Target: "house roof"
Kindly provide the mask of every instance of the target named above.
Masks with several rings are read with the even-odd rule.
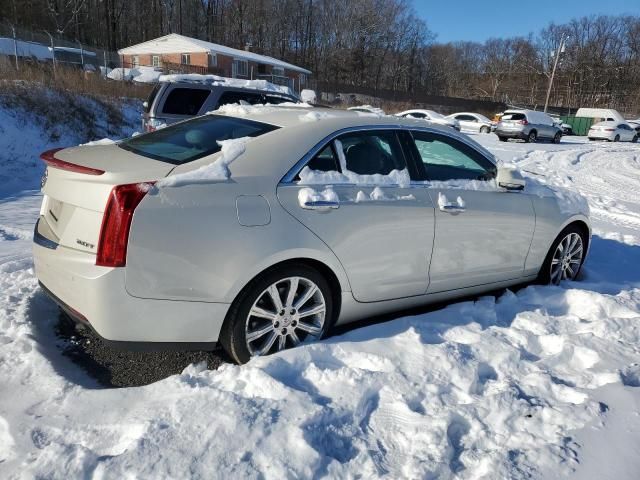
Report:
[[[154,54],[185,53],[201,52],[212,53],[217,53],[235,58],[242,59],[264,64],[286,68],[285,69],[302,73],[311,74],[311,71],[271,57],[243,50],[236,49],[213,43],[173,33],[138,44],[118,50],[118,54],[125,55]]]

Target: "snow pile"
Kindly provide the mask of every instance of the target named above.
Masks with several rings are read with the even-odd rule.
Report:
[[[300,189],[298,193],[298,197],[299,205],[304,208],[308,203],[319,202],[326,202],[339,203],[339,197],[335,191],[330,187],[326,187],[325,189],[319,192],[313,189],[309,188],[304,188]]]
[[[310,104],[303,103],[284,102],[276,106],[269,104],[258,104],[254,105],[246,104],[228,104],[220,106],[217,110],[208,112],[205,114],[220,114],[238,117],[243,117],[251,115],[272,113],[279,111],[283,108],[313,108]]]
[[[311,111],[303,115],[299,115],[299,119],[304,122],[316,122],[321,120],[330,118],[335,116],[328,112]]]
[[[108,138],[102,138],[104,139],[95,140],[85,143],[80,144],[79,146],[96,146],[107,145],[111,145],[116,143],[116,140],[115,140]],[[138,132],[133,132],[136,133]],[[136,135],[131,135],[134,136]]]
[[[304,167],[299,175],[300,179],[299,184],[304,185],[331,184],[381,185],[397,185],[403,187],[409,186],[411,182],[408,169],[398,170],[394,170],[386,175],[379,174],[367,175],[360,175],[348,170],[343,170],[343,172],[331,171],[326,172],[313,170],[308,167]]]
[[[246,144],[253,138],[249,137],[240,137],[242,138],[219,141],[216,142],[221,148],[221,153],[218,159],[212,163],[205,165],[193,170],[169,176],[162,179],[156,183],[156,187],[179,187],[192,184],[198,184],[225,181],[232,177],[229,168],[230,164],[245,152]]]
[[[235,78],[230,78],[213,75],[191,74],[172,74],[170,75],[161,75],[158,80],[162,82],[186,82],[205,83],[214,86],[226,86],[230,87],[252,89],[289,94],[294,95],[293,91],[287,86],[277,85],[265,80],[247,80]]]
[[[110,79],[121,81],[134,81],[140,83],[155,83],[162,75],[162,71],[155,67],[140,66],[132,68],[115,68],[109,71],[106,76]]]

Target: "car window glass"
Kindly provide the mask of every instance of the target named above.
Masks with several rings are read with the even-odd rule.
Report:
[[[292,100],[285,97],[283,97],[272,95],[265,95],[265,96],[266,103],[273,104],[280,104],[288,102],[292,102]]]
[[[187,121],[177,123],[151,133],[129,138],[119,143],[119,147],[150,158],[178,165],[186,163],[220,151],[219,141],[249,137],[256,137],[279,128],[272,125],[243,119],[216,115],[206,115]]]
[[[188,88],[174,88],[168,95],[165,101],[162,112],[166,114],[185,115],[197,115],[200,109],[209,95],[211,90]]]
[[[417,112],[413,112],[413,113],[406,114],[405,116],[409,118],[425,118],[426,116],[425,114]]]
[[[331,171],[340,171],[339,164],[338,160],[331,144],[322,149],[311,161],[310,160],[307,164],[308,167],[313,170],[326,172]]]
[[[229,104],[236,104],[253,105],[265,103],[264,102],[262,95],[254,93],[227,91],[222,94],[218,102],[218,106]]]
[[[341,147],[343,152],[347,170],[363,175],[381,174],[386,175],[395,170],[404,170],[407,166],[399,143],[394,131],[380,131],[378,132],[361,132],[345,134],[339,137]]]
[[[426,179],[433,181],[443,181],[459,179],[478,180],[486,180],[495,177],[495,166],[480,153],[471,147],[457,140],[446,136],[422,132],[413,132],[415,144],[426,173]]]
[[[526,118],[525,114],[521,113],[513,113],[511,114],[505,114],[502,118],[502,120],[522,120],[526,119]]]

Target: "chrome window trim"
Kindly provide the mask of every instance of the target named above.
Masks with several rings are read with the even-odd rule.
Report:
[[[278,185],[300,185],[294,179],[309,161],[320,151],[333,141],[339,136],[345,133],[376,130],[395,130],[411,132],[416,131],[442,135],[462,142],[475,150],[497,168],[497,163],[489,151],[483,148],[479,149],[478,145],[467,140],[462,134],[450,132],[436,128],[395,124],[371,124],[344,128],[336,131],[325,137],[319,142],[300,159],[294,165],[284,176],[280,181]],[[359,186],[366,187],[370,186],[387,187],[400,187],[396,184],[388,184],[384,185],[376,184],[365,184],[335,183],[335,185],[346,186]]]

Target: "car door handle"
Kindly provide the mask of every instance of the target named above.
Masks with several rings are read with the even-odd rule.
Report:
[[[307,201],[302,205],[304,209],[325,211],[339,208],[339,202],[327,201],[322,200],[320,201]]]
[[[453,204],[447,204],[445,205],[441,205],[440,208],[441,211],[453,214],[461,213],[466,211],[465,207]]]

